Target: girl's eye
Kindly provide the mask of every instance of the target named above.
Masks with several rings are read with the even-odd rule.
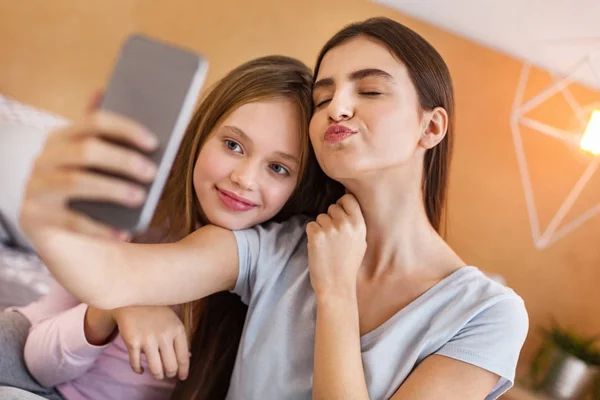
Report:
[[[238,143],[234,141],[229,139],[225,139],[224,143],[228,150],[235,152],[241,152],[241,147]]]
[[[270,167],[276,174],[283,175],[290,175],[290,173],[287,168],[279,164],[271,164]]]

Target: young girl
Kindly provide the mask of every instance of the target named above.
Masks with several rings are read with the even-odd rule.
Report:
[[[299,213],[315,216],[342,195],[342,187],[328,180],[318,167],[308,140],[308,123],[311,112],[311,70],[295,59],[272,55],[251,61],[232,71],[211,90],[196,112],[185,135],[149,233],[135,241],[175,241],[189,234],[199,226],[209,223],[228,229],[244,229],[271,219],[284,220]],[[133,307],[104,311],[80,303],[62,287],[55,285],[52,294],[39,302],[10,315],[10,319],[20,324],[23,338],[29,325],[25,315],[33,323],[24,351],[28,369],[37,381],[6,363],[14,379],[2,383],[25,389],[51,399],[167,399],[170,395],[175,381],[158,382],[147,375],[138,376],[129,369],[128,356],[133,369],[141,374],[140,352],[146,355],[150,372],[157,379],[178,375],[181,380],[187,378],[188,347],[185,332],[177,315],[170,307]],[[193,343],[191,379],[196,387],[202,388],[202,398],[212,399],[225,397],[247,308],[234,294],[225,293],[211,296],[194,310],[190,304],[184,306],[188,331],[192,333],[200,316],[201,324]],[[66,141],[75,150],[94,147],[94,151],[112,151],[117,157],[122,150],[88,138],[77,136],[72,127],[52,134],[46,148],[60,149]],[[80,151],[52,153],[60,158],[61,165],[69,165],[71,174],[77,173],[74,167],[83,155]],[[89,234],[111,233],[80,217],[77,228]],[[45,170],[52,161],[45,152],[36,167]],[[89,115],[83,125],[92,120],[101,125],[104,112]],[[112,168],[125,168],[136,164],[124,161]],[[144,179],[133,170],[120,170],[135,177]],[[181,387],[176,391],[190,397],[189,389]],[[122,337],[114,339],[117,324]],[[133,155],[123,154],[124,160]]]
[[[351,25],[338,32],[324,47],[317,61],[313,91],[314,111],[309,132],[319,164],[330,177],[344,184],[348,193],[313,222],[304,217],[233,232],[206,225],[175,244],[145,245],[105,242],[74,233],[47,219],[33,218],[28,210],[53,193],[77,193],[77,184],[49,187],[36,196],[34,172],[21,221],[58,279],[82,299],[102,308],[141,304],[170,304],[200,298],[221,290],[233,290],[250,306],[227,398],[232,399],[458,399],[495,399],[510,387],[528,326],[523,300],[511,290],[490,280],[476,268],[465,264],[438,234],[445,204],[451,149],[454,101],[450,73],[438,52],[418,34],[392,20],[379,18]],[[127,128],[114,122],[115,135]],[[90,134],[91,129],[79,129],[80,134]]]

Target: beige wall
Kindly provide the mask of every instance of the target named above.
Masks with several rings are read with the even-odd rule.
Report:
[[[451,186],[449,217],[449,242],[467,262],[503,275],[511,286],[525,299],[533,326],[523,356],[524,362],[529,359],[537,344],[537,325],[547,323],[551,315],[588,333],[600,332],[600,295],[596,287],[600,282],[600,252],[596,249],[600,238],[600,221],[597,217],[547,250],[536,251],[532,244],[525,203],[509,126],[509,116],[522,64],[517,60],[371,3],[349,0],[221,0],[212,2],[192,0],[86,0],[30,0],[20,2],[0,2],[0,93],[13,96],[19,100],[74,118],[79,115],[89,93],[103,85],[121,41],[129,32],[140,31],[199,50],[209,58],[211,65],[209,80],[213,81],[229,69],[252,57],[273,53],[281,53],[298,57],[311,65],[324,41],[346,23],[376,15],[387,15],[415,29],[436,46],[448,62],[455,81],[458,108],[457,141]],[[531,170],[543,228],[546,224],[590,159],[538,134],[528,134],[524,139],[527,154],[532,157]],[[557,101],[534,112],[536,116],[551,117],[569,125],[570,117],[564,104]],[[575,215],[600,200],[596,178],[574,209]],[[550,81],[544,73],[536,72],[527,93],[528,98]],[[598,95],[576,87],[576,95],[587,101],[598,100]]]

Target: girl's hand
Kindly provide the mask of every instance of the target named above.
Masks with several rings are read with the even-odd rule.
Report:
[[[119,329],[120,334],[128,349],[131,367],[133,371],[140,374],[144,372],[141,363],[141,352],[146,355],[149,369],[154,378],[159,380],[165,377],[172,378],[176,376],[181,380],[185,380],[188,376],[190,355],[187,337],[183,323],[172,308],[162,307],[127,307],[114,310],[113,315]]]

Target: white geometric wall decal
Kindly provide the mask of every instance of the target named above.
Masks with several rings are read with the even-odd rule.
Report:
[[[569,90],[569,86],[573,81],[575,76],[581,68],[590,68],[600,88],[600,54],[588,56],[575,65],[572,72],[566,76],[555,80],[552,84],[530,100],[523,103],[524,94],[532,65],[528,63],[524,64],[513,104],[510,125],[520,173],[534,246],[538,249],[544,249],[551,245],[579,227],[585,222],[600,213],[600,203],[596,204],[564,226],[558,229],[571,208],[600,165],[600,157],[595,157],[588,166],[562,203],[546,228],[542,231],[539,220],[530,176],[523,146],[520,127],[524,126],[543,134],[564,142],[567,146],[578,146],[589,115],[590,110],[581,107]],[[574,132],[565,131],[540,121],[524,116],[529,112],[553,96],[560,93],[564,97],[578,119],[582,129]]]

